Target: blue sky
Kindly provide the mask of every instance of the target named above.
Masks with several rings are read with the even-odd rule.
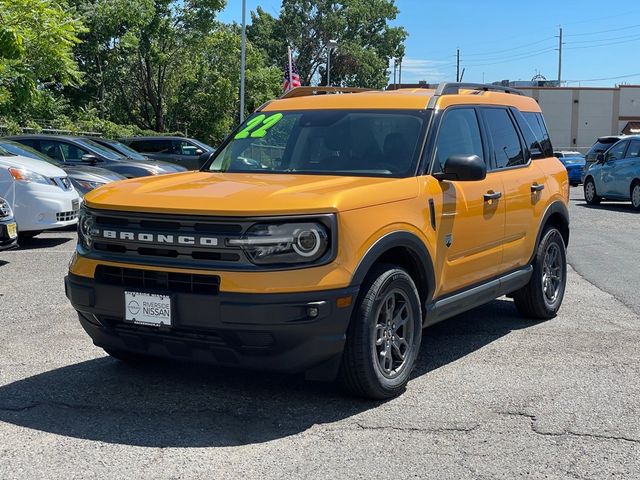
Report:
[[[464,81],[475,82],[504,80],[529,80],[538,73],[549,79],[557,78],[558,62],[558,27],[563,26],[564,42],[562,76],[571,86],[610,86],[620,83],[640,83],[640,6],[631,2],[614,3],[592,0],[579,1],[543,0],[519,2],[456,0],[458,1],[396,0],[400,13],[395,24],[404,26],[408,33],[402,77],[403,82],[455,80],[455,50],[461,48],[461,68],[465,68]],[[241,21],[241,0],[228,0],[228,5],[220,16],[221,21]],[[277,15],[281,0],[247,0],[247,11],[254,10],[259,5],[272,14]]]

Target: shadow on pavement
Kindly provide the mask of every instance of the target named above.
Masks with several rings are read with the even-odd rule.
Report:
[[[591,209],[596,210],[603,210],[624,213],[637,214],[640,213],[633,209],[631,203],[609,203],[605,201],[599,205],[588,205],[585,201],[579,202],[577,201],[573,203],[579,207]]]
[[[133,367],[107,357],[103,357],[49,371],[0,387],[0,421],[65,436],[120,444],[156,447],[191,447],[228,446],[258,443],[289,436],[306,430],[316,424],[332,423],[377,407],[382,403],[351,398],[343,394],[332,384],[306,382],[300,377],[220,369],[214,370],[210,367],[164,363]],[[527,327],[530,323],[518,317],[511,301],[497,300],[489,304],[425,330],[420,354],[413,377],[427,376],[433,371],[467,355],[516,330]]]
[[[69,234],[68,236],[60,237],[61,236],[53,237],[40,237],[40,236],[33,238],[21,238],[19,241],[19,246],[18,250],[34,250],[55,247],[73,241],[74,246],[76,239],[75,235]]]

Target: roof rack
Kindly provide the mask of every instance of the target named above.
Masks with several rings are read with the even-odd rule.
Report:
[[[522,91],[509,87],[499,85],[470,83],[444,82],[446,83],[440,83],[437,88],[429,103],[429,108],[434,108],[438,97],[445,95],[456,95],[462,89],[481,91],[492,91],[524,96],[525,95]]]
[[[315,87],[309,86],[302,86],[291,89],[278,98],[280,99],[319,95],[328,94],[336,94],[359,93],[369,91],[373,91],[373,89],[352,87],[341,87],[319,86]]]

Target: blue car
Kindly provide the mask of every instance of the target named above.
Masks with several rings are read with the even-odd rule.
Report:
[[[599,204],[601,200],[614,200],[631,201],[633,209],[640,210],[640,135],[628,136],[614,144],[604,153],[598,154],[596,162],[590,166],[585,175],[584,188],[584,196],[587,203],[591,205]]]
[[[572,151],[557,151],[553,153],[563,164],[567,170],[568,174],[569,182],[571,186],[576,186],[582,183],[582,175],[586,162],[585,157],[578,152]]]

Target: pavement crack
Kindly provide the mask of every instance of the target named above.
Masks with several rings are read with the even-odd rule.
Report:
[[[458,433],[468,433],[477,429],[481,425],[477,424],[467,427],[458,426],[448,427],[402,427],[386,425],[366,425],[357,421],[355,424],[360,430],[387,430],[407,432],[437,433],[457,432]]]
[[[596,433],[592,433],[578,432],[565,429],[559,432],[552,432],[539,429],[536,423],[537,419],[536,415],[518,411],[501,411],[499,412],[495,412],[501,415],[518,416],[529,419],[530,428],[532,432],[538,435],[550,437],[566,437],[589,438],[601,440],[610,440],[627,442],[636,444],[640,444],[640,439],[630,437],[621,435],[612,435]]]

